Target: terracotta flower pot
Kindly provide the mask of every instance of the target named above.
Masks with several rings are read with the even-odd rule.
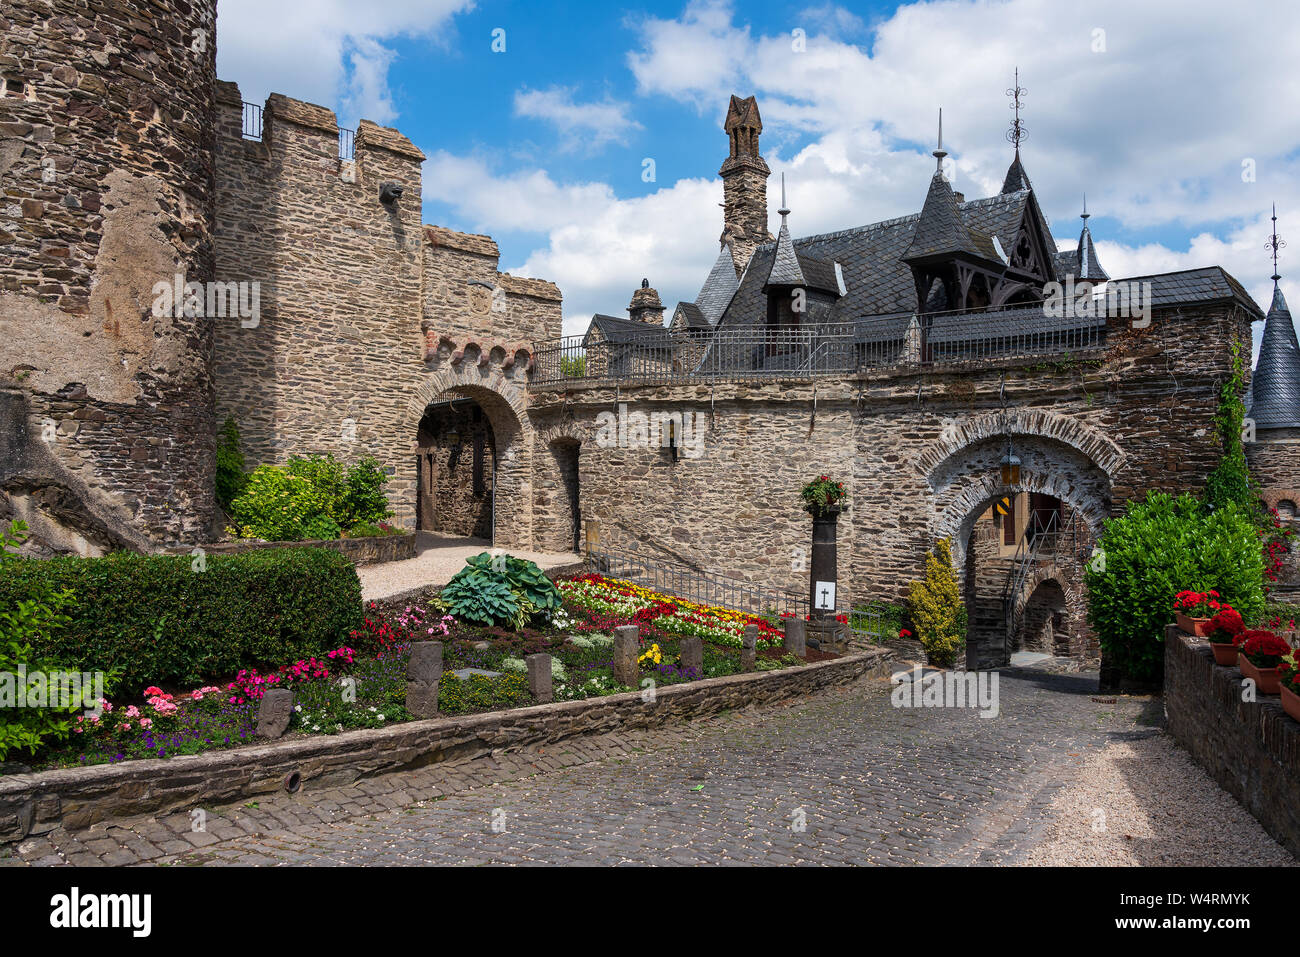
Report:
[[[1257,688],[1262,694],[1280,694],[1280,680],[1277,668],[1259,668],[1244,654],[1239,654],[1237,663],[1243,676],[1254,679]]]
[[[1198,637],[1206,637],[1208,633],[1206,627],[1211,618],[1192,618],[1180,612],[1176,612],[1176,622],[1183,631],[1194,635]]]
[[[1281,701],[1284,709],[1288,715],[1298,722],[1300,722],[1300,696],[1293,692],[1286,686],[1282,686],[1281,691]]]
[[[1211,642],[1210,646],[1213,652],[1216,664],[1220,665],[1229,666],[1236,665],[1238,661],[1239,650],[1237,646],[1230,642],[1223,643],[1217,642]]]

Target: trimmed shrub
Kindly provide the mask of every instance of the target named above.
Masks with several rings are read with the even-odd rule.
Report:
[[[1163,670],[1163,630],[1173,619],[1173,599],[1180,590],[1215,591],[1247,621],[1257,620],[1264,610],[1263,561],[1251,507],[1228,502],[1209,512],[1199,500],[1187,494],[1175,498],[1166,493],[1151,491],[1144,500],[1129,501],[1123,515],[1106,521],[1098,546],[1099,554],[1090,562],[1086,578],[1088,593],[1088,618],[1108,658],[1125,676],[1144,683],[1158,682]]]
[[[966,612],[960,596],[955,570],[953,566],[949,539],[939,540],[926,557],[926,572],[924,580],[911,582],[909,598],[910,614],[916,626],[917,635],[933,665],[951,668],[965,643],[966,635]]]
[[[31,641],[36,655],[55,659],[78,671],[119,671],[121,692],[134,695],[150,684],[184,686],[226,678],[244,668],[269,669],[336,649],[362,621],[361,587],[354,567],[343,555],[325,548],[263,549],[243,554],[207,557],[205,570],[196,571],[189,556],[112,555],[104,558],[11,559],[0,565],[0,608],[13,606],[49,589],[71,590],[73,597],[63,611],[69,620],[60,629],[48,631]]]
[[[261,465],[249,474],[241,494],[232,501],[229,512],[239,527],[239,537],[279,541],[339,538],[343,531],[356,526],[371,526],[392,515],[383,490],[387,478],[377,460],[368,455],[350,467],[327,456],[291,457],[285,466]]]

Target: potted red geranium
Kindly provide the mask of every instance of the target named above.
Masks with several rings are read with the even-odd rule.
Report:
[[[1285,641],[1270,631],[1260,630],[1248,630],[1240,638],[1238,665],[1243,676],[1253,679],[1259,691],[1268,694],[1280,694],[1280,685],[1278,667],[1284,657],[1291,653],[1291,648]]]
[[[1279,681],[1281,692],[1281,702],[1287,714],[1300,723],[1300,652],[1294,651],[1284,657],[1278,666]]]
[[[1205,630],[1217,664],[1229,666],[1236,664],[1238,657],[1238,647],[1235,640],[1246,631],[1241,615],[1229,605],[1223,604],[1216,615],[1206,623]]]
[[[1177,623],[1182,630],[1200,637],[1207,637],[1206,626],[1210,620],[1222,607],[1218,591],[1200,592],[1185,590],[1177,593],[1175,597],[1174,608]]]

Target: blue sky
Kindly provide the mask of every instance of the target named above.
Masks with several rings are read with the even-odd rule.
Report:
[[[946,144],[956,164],[954,186],[971,198],[995,192],[1011,156],[1007,90],[1018,65],[1025,95],[1025,164],[1061,246],[1077,240],[1082,193],[1087,192],[1100,258],[1114,276],[1216,264],[1229,269],[1267,306],[1269,203],[1278,202],[1281,231],[1300,245],[1300,91],[1286,66],[1300,59],[1300,20],[1286,2],[1062,2],[1058,0],[965,0],[908,4],[656,3],[625,5],[585,2],[558,5],[460,0],[220,0],[218,27],[218,72],[257,102],[273,91],[330,106],[352,127],[360,116],[399,128],[425,151],[425,221],[495,236],[505,270],[554,280],[565,294],[566,333],[580,332],[593,310],[620,314],[642,275],[650,278],[668,304],[694,297],[716,254],[721,223],[719,166],[727,151],[721,125],[729,93],[757,94],[764,120],[763,151],[775,173],[786,172],[795,234],[823,232],[917,211],[928,183],[938,107],[944,107]],[[769,185],[773,222],[779,186],[776,174]],[[505,52],[491,49],[497,28],[504,30]],[[266,30],[268,20],[294,24],[294,30]],[[646,159],[654,160],[654,181],[642,178]],[[1300,307],[1300,285],[1283,288]]]

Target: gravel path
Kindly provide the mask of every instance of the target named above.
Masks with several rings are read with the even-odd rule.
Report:
[[[1077,758],[1078,768],[1069,785],[1057,794],[1048,813],[1052,822],[1044,832],[1044,840],[1028,854],[1023,863],[1038,865],[1174,866],[1202,865],[1211,866],[1251,864],[1265,866],[1294,866],[1297,860],[1266,833],[1260,824],[1163,732],[1154,732],[1148,737],[1115,741],[1090,756]]]
[[[464,566],[466,559],[491,548],[491,543],[483,539],[438,535],[426,532],[417,532],[416,558],[361,567],[358,571],[365,601],[379,599],[425,585],[443,585]],[[536,562],[543,570],[580,561],[576,553],[544,553],[510,550],[511,555]]]

